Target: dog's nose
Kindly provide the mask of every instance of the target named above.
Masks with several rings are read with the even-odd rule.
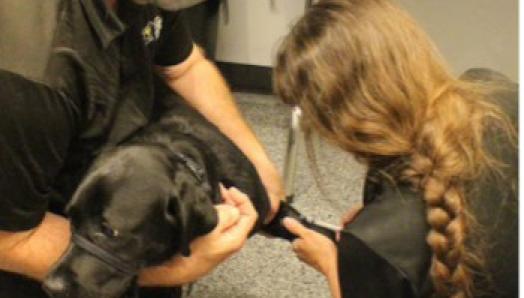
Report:
[[[68,297],[66,283],[64,279],[59,277],[50,277],[45,280],[43,284],[43,288],[46,293],[51,297]]]

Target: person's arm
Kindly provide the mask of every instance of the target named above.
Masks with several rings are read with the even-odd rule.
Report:
[[[63,166],[63,162],[66,158],[70,141],[75,136],[76,116],[73,106],[58,93],[47,86],[29,80],[16,74],[0,70],[0,168],[1,172],[0,179],[0,269],[17,273],[40,280],[46,275],[50,267],[63,253],[69,243],[69,222],[64,218],[47,212],[48,203],[50,198],[51,188],[48,184],[57,174]]]
[[[40,225],[33,229],[21,232],[14,232],[0,231],[0,269],[11,272],[13,272],[42,281],[49,271],[51,267],[60,257],[66,249],[69,243],[70,233],[68,220],[52,213],[47,213]]]
[[[284,222],[285,227],[292,233],[298,237],[292,244],[293,249],[299,259],[312,267],[324,275],[326,278],[333,298],[341,298],[338,267],[338,254],[336,244],[325,236],[305,227],[300,223],[294,219],[286,218]]]
[[[284,195],[280,174],[266,153],[263,147],[251,129],[243,118],[237,107],[230,91],[225,81],[215,66],[204,57],[199,47],[195,46],[186,60],[174,66],[161,67],[160,71],[169,86],[183,97],[189,104],[195,108],[235,143],[254,164],[272,200],[272,213],[266,222],[270,220],[278,208],[280,200]]]
[[[195,240],[191,244],[192,253],[190,257],[177,256],[172,260],[160,266],[143,269],[139,277],[139,283],[143,286],[169,286],[182,285],[194,281],[210,272],[226,259],[242,248],[258,216],[248,197],[235,189],[229,190],[223,190],[223,195],[229,204],[217,206],[219,218],[219,224],[212,232]],[[0,269],[16,273],[41,281],[45,278],[55,262],[59,260],[69,244],[70,234],[70,226],[68,220],[48,212],[39,226],[31,230],[23,232],[0,232]]]
[[[298,257],[324,274],[333,289],[338,279],[340,295],[345,298],[372,297],[418,297],[426,290],[423,286],[426,280],[430,254],[425,239],[427,228],[425,221],[424,203],[415,193],[403,188],[390,188],[384,184],[379,195],[375,195],[374,199],[369,201],[363,209],[359,206],[351,210],[343,217],[342,222],[347,224],[335,243],[312,230],[308,229],[289,219],[284,220],[285,227],[299,237],[295,242],[293,247]],[[338,278],[335,278],[335,270],[336,265]]]

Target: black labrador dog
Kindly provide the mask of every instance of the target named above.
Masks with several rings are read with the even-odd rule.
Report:
[[[269,198],[255,168],[242,152],[224,135],[201,115],[169,91],[164,91],[161,102],[165,105],[156,110],[167,111],[150,124],[116,147],[106,149],[95,161],[75,193],[67,208],[72,227],[72,241],[66,252],[55,266],[44,282],[44,288],[51,297],[98,298],[137,297],[136,276],[141,268],[161,264],[178,253],[190,255],[189,245],[192,240],[213,230],[218,220],[214,205],[221,202],[219,184],[236,187],[248,195],[259,215],[253,233],[262,229],[266,234],[290,240],[296,238],[281,225],[281,220],[287,216],[294,217],[306,225],[334,239],[334,233],[311,222],[286,203],[282,203],[276,217],[268,225],[262,226],[270,209]]]
[[[134,284],[138,271],[144,267],[160,264],[178,253],[189,255],[189,243],[194,239],[211,231],[217,225],[217,215],[213,205],[221,202],[219,182],[227,187],[235,186],[250,197],[259,215],[254,231],[259,230],[269,211],[270,205],[268,196],[254,167],[241,151],[213,125],[197,112],[185,104],[174,95],[167,95],[168,111],[151,124],[139,131],[121,145],[105,150],[95,161],[75,193],[67,209],[72,225],[73,235],[69,248],[44,282],[44,287],[51,297],[100,297],[109,298],[122,297]]]

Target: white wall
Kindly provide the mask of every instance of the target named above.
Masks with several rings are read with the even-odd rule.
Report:
[[[487,67],[500,71],[516,81],[518,77],[518,0],[396,0],[412,14],[431,36],[457,74],[461,73],[472,67]]]
[[[227,0],[223,2],[220,12],[218,34],[216,60],[220,61],[263,66],[271,66],[273,63],[273,58],[277,48],[278,42],[288,33],[292,23],[296,20],[304,13],[305,5],[305,0]]]
[[[458,75],[470,67],[487,67],[500,71],[513,79],[518,79],[518,0],[396,0],[412,14],[431,36]],[[226,20],[223,6],[220,13],[217,48],[217,60],[221,61],[266,66],[271,66],[278,42],[289,31],[290,25],[303,14],[306,0],[225,0],[229,9],[229,21]]]

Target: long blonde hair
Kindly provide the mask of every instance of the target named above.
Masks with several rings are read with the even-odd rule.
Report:
[[[407,162],[398,163],[392,171],[395,180],[409,183],[422,193],[427,207],[427,220],[431,228],[426,240],[433,252],[430,272],[435,291],[439,296],[454,297],[471,297],[473,289],[473,271],[483,263],[478,249],[465,244],[474,220],[469,213],[464,184],[476,178],[485,169],[498,164],[483,148],[484,136],[487,123],[497,124],[507,131],[512,130],[507,117],[494,105],[483,99],[488,87],[457,79],[449,72],[445,62],[427,36],[407,14],[387,0],[323,0],[314,5],[295,26],[280,48],[274,73],[274,84],[276,92],[285,102],[302,108],[309,127],[327,140],[369,164],[382,160],[402,159]]]

